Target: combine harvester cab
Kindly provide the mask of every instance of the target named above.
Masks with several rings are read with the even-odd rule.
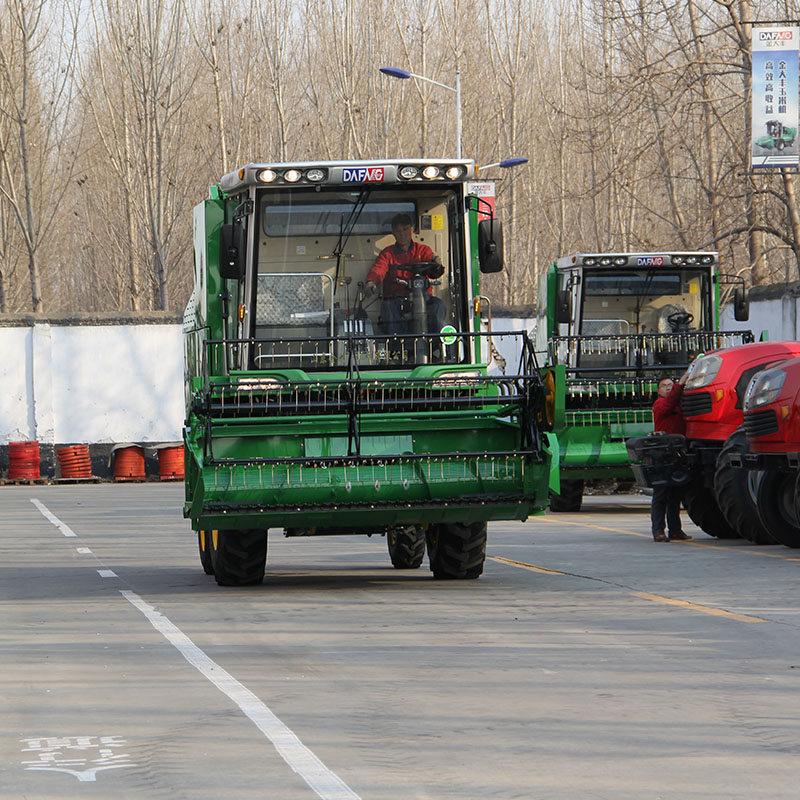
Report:
[[[720,538],[742,537],[758,544],[772,544],[776,541],[760,520],[756,505],[756,489],[761,473],[741,470],[742,459],[747,458],[749,447],[743,424],[743,409],[746,391],[754,376],[789,359],[800,356],[800,342],[758,342],[709,353],[694,360],[683,395],[681,405],[686,422],[687,447],[693,462],[692,477],[684,494],[684,504],[693,522],[710,535]]]
[[[542,425],[545,395],[533,348],[524,331],[501,333],[519,338],[520,362],[506,375],[491,366],[491,334],[480,333],[480,273],[502,270],[502,229],[489,202],[469,193],[476,166],[470,160],[250,164],[223,177],[194,215],[195,288],[185,318],[187,409],[185,440],[187,453],[185,514],[197,530],[203,567],[222,584],[260,583],[264,575],[268,528],[282,528],[286,535],[386,534],[392,564],[398,568],[418,568],[427,547],[431,570],[436,578],[477,578],[483,570],[488,520],[523,520],[546,509],[552,456]],[[434,261],[405,263],[398,277],[408,296],[401,302],[387,303],[388,291],[370,298],[365,281],[380,251],[395,244],[392,229],[400,219],[413,224],[417,241],[433,249]]]
[[[744,427],[750,451],[738,462],[751,473],[755,472],[755,499],[760,520],[771,536],[777,541],[791,548],[800,548],[800,505],[798,498],[800,467],[800,356],[764,370],[754,377],[748,388],[744,403]]]
[[[558,511],[579,511],[585,479],[633,479],[625,441],[652,432],[652,408],[660,375],[680,376],[698,353],[753,341],[750,331],[723,332],[719,330],[720,284],[740,283],[735,292],[735,319],[747,320],[749,311],[742,280],[719,275],[717,252],[670,252],[662,253],[604,253],[580,254],[558,259],[540,279],[536,353],[546,353],[548,396],[547,415],[560,446],[560,494],[552,494],[551,509]]]

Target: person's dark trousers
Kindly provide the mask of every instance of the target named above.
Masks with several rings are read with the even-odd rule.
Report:
[[[653,537],[665,534],[665,519],[670,536],[682,532],[680,516],[680,508],[683,490],[681,486],[663,485],[653,486],[653,491],[651,507],[651,524]]]

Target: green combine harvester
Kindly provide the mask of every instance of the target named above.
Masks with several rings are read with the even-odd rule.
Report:
[[[753,341],[750,331],[720,332],[720,286],[725,283],[740,284],[734,291],[734,313],[737,321],[748,320],[749,311],[742,279],[719,274],[717,252],[662,252],[654,253],[589,253],[560,258],[541,276],[538,292],[536,351],[544,356],[548,389],[547,418],[560,448],[560,489],[550,497],[553,511],[579,511],[586,480],[615,478],[625,480],[633,479],[625,441],[652,432],[652,408],[660,375],[680,376],[699,353]]]
[[[492,363],[491,333],[480,333],[481,274],[502,270],[502,232],[491,203],[472,191],[476,165],[470,160],[391,160],[305,163],[252,163],[224,176],[194,212],[194,290],[185,314],[186,382],[186,515],[197,532],[202,565],[222,586],[258,583],[264,578],[268,528],[282,528],[287,537],[344,534],[385,535],[395,568],[417,568],[427,550],[434,578],[472,579],[483,572],[488,520],[523,520],[546,509],[551,472],[557,481],[551,434],[543,432],[545,392],[532,345],[524,331],[502,333],[518,338],[520,361],[509,375]],[[408,251],[402,239],[411,228],[416,244]],[[388,268],[378,281],[376,258]]]

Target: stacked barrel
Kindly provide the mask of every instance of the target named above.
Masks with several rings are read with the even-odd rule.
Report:
[[[75,479],[88,478],[92,478],[92,467],[90,458],[88,445],[84,444],[79,444],[56,449],[61,469],[61,478]]]
[[[38,480],[40,476],[40,454],[38,441],[23,441],[21,442],[9,442],[8,450],[9,462],[9,469],[8,476],[10,480]]]

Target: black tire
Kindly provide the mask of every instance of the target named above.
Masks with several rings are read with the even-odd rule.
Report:
[[[198,546],[201,564],[206,575],[214,575],[211,550],[211,531],[198,530]]]
[[[549,502],[550,510],[554,512],[575,512],[580,511],[581,507],[584,488],[584,479],[562,479],[560,480],[561,491],[560,495],[550,491]]]
[[[404,527],[396,527],[388,529],[386,534],[388,549],[392,565],[397,569],[415,569],[420,567],[424,557],[426,546],[425,529],[420,526],[406,526]]]
[[[740,427],[728,438],[719,454],[714,479],[714,486],[718,505],[727,522],[741,537],[759,545],[773,545],[777,543],[762,523],[758,513],[756,502],[756,489],[760,472],[733,467],[730,463],[729,456],[735,453],[747,453],[749,448],[744,428]]]
[[[800,548],[800,528],[795,508],[795,489],[796,477],[794,473],[771,471],[764,471],[757,485],[757,505],[759,516],[767,531],[780,543],[791,548]]]
[[[692,522],[708,534],[716,538],[725,539],[739,538],[738,532],[728,524],[719,507],[713,491],[701,483],[690,483],[685,486],[683,497],[683,504]]]
[[[482,574],[486,554],[487,532],[487,522],[478,522],[470,524],[446,523],[430,526],[426,533],[426,539],[430,568],[435,579],[476,579]]]
[[[262,529],[239,530],[233,529],[212,532],[212,561],[216,582],[223,586],[238,586],[260,584],[264,577],[267,551],[267,532]]]

